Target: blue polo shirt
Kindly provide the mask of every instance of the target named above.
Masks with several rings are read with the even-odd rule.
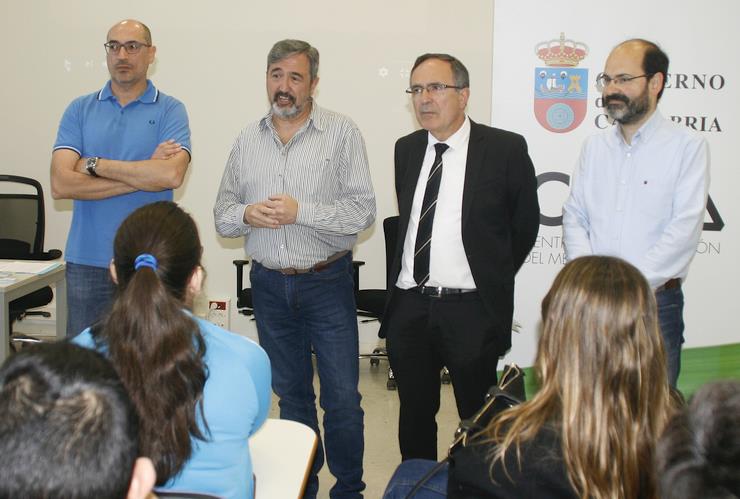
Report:
[[[184,105],[176,99],[159,92],[148,79],[146,91],[137,99],[122,107],[112,93],[109,81],[101,91],[77,98],[67,108],[61,120],[54,149],[71,149],[83,157],[98,157],[117,160],[134,161],[149,159],[159,143],[172,139],[181,144],[191,154],[190,133],[187,114]],[[134,210],[146,204],[161,200],[173,200],[172,189],[157,192],[139,191],[98,200],[74,200],[72,223],[67,242],[65,258],[72,263],[101,267],[107,267],[112,258],[114,236],[121,222]]]

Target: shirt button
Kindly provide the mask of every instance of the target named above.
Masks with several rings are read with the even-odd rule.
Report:
[[[280,249],[284,249],[285,245],[284,247],[284,244],[281,244],[280,247]]]

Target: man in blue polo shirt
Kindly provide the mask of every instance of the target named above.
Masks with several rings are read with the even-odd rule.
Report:
[[[54,199],[74,199],[72,223],[66,247],[68,307],[67,336],[75,335],[95,322],[107,308],[113,295],[113,287],[108,274],[108,267],[111,262],[114,236],[121,222],[137,207],[160,200],[173,200],[172,190],[181,185],[190,160],[190,134],[186,110],[181,102],[158,91],[147,77],[148,66],[154,61],[156,49],[153,45],[149,28],[138,20],[123,20],[109,30],[105,47],[110,80],[102,90],[76,99],[68,106],[61,120],[51,162],[51,188]]]

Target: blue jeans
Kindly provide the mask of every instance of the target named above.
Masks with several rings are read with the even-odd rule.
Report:
[[[684,323],[683,318],[684,298],[682,290],[679,286],[678,288],[666,289],[656,293],[656,298],[658,309],[658,315],[660,328],[662,335],[666,354],[668,377],[669,384],[675,389],[680,370],[681,358],[681,348],[684,341]]]
[[[115,287],[107,267],[104,268],[77,264],[66,262],[67,305],[67,326],[66,333],[67,337],[73,337],[102,318],[107,313],[113,298]]]
[[[419,481],[423,477],[435,467],[438,463],[434,461],[422,459],[411,459],[402,462],[395,471],[383,495],[383,499],[405,499],[409,493]],[[447,497],[448,468],[445,464],[445,467],[441,469],[430,478],[414,495],[412,499],[438,499]]]
[[[254,309],[260,343],[270,358],[272,369],[272,388],[279,398],[280,418],[301,422],[314,429],[319,437],[319,443],[304,497],[314,498],[318,491],[318,472],[323,465],[325,448],[329,469],[338,481],[330,491],[330,498],[361,498],[365,485],[362,480],[364,444],[364,414],[360,404],[361,397],[358,390],[358,333],[351,252],[320,271],[297,275],[285,275],[253,262],[250,274]],[[323,423],[326,435],[322,446],[316,411],[311,350],[315,352],[320,385],[320,403],[325,413]]]

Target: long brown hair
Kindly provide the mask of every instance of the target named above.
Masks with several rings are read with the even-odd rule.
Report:
[[[658,325],[655,297],[645,279],[635,267],[617,257],[589,256],[570,261],[560,272],[542,303],[542,333],[534,366],[541,388],[531,400],[501,414],[487,429],[487,435],[496,444],[492,453],[493,463],[500,460],[503,465],[505,452],[513,445],[519,458],[521,444],[533,438],[545,424],[552,425],[561,437],[563,457],[571,484],[582,499],[656,497],[656,486],[652,471],[652,460],[656,441],[672,412],[674,405],[667,380],[664,348]]]
[[[123,222],[116,234],[114,245],[114,262],[117,280],[117,292],[110,313],[99,326],[93,329],[96,340],[107,348],[111,360],[130,394],[140,418],[139,442],[141,455],[151,458],[155,466],[159,486],[178,473],[191,455],[191,437],[205,439],[198,425],[198,411],[203,419],[202,399],[207,373],[203,360],[205,344],[195,321],[183,311],[189,298],[187,289],[190,279],[199,267],[202,250],[196,226],[192,218],[174,203],[162,201],[147,205],[136,210]],[[149,260],[150,265],[135,267],[136,259],[144,253],[153,256],[156,262]]]

